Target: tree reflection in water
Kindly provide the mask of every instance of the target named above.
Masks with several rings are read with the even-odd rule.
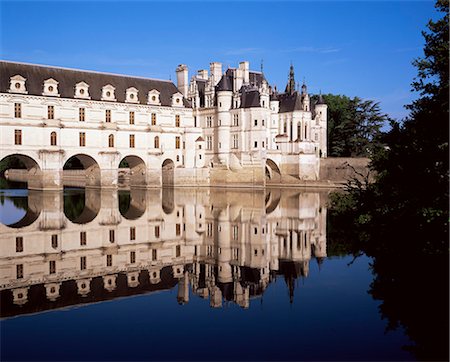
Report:
[[[379,311],[382,319],[387,319],[386,331],[403,328],[412,342],[403,348],[413,353],[418,360],[433,361],[447,361],[449,354],[449,296],[448,251],[440,247],[449,234],[444,230],[431,230],[414,223],[411,218],[398,217],[383,225],[367,224],[363,226],[355,224],[354,213],[332,208],[328,214],[327,228],[328,252],[341,254],[350,253],[356,257],[362,253],[373,258],[371,266],[373,277],[369,292],[374,299],[381,301]]]

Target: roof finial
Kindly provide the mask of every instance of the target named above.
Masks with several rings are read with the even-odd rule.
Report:
[[[263,73],[263,59],[261,59],[261,73]]]

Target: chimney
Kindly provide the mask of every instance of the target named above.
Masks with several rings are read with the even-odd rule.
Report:
[[[188,83],[188,67],[183,64],[178,65],[178,66],[176,70],[177,80],[177,86],[178,88],[185,98],[187,98],[189,84]]]
[[[216,86],[220,80],[222,76],[222,64],[218,62],[214,62],[210,63],[210,73],[213,78],[213,85]]]
[[[248,84],[249,82],[249,63],[248,61],[244,61],[239,63],[239,69],[242,70],[243,74],[243,80],[244,84]]]
[[[208,70],[198,70],[198,77],[202,79],[207,80],[208,78]]]

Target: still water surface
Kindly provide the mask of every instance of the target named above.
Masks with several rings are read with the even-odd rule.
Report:
[[[386,322],[380,318],[379,305],[367,292],[373,278],[368,257],[362,256],[355,259],[338,251],[327,238],[327,193],[291,190],[242,191],[165,189],[150,191],[100,191],[67,190],[63,193],[4,190],[0,196],[0,283],[1,311],[1,360],[372,360],[410,360],[414,357],[401,347],[411,343],[401,329],[386,332]]]

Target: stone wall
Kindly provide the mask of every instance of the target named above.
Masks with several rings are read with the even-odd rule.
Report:
[[[362,178],[356,174],[359,173],[366,176],[369,172],[369,168],[368,167],[370,160],[369,158],[326,158],[320,160],[319,180],[323,181],[327,181],[338,184],[344,184],[350,179],[354,177]],[[371,175],[370,179],[373,180],[373,175]]]

